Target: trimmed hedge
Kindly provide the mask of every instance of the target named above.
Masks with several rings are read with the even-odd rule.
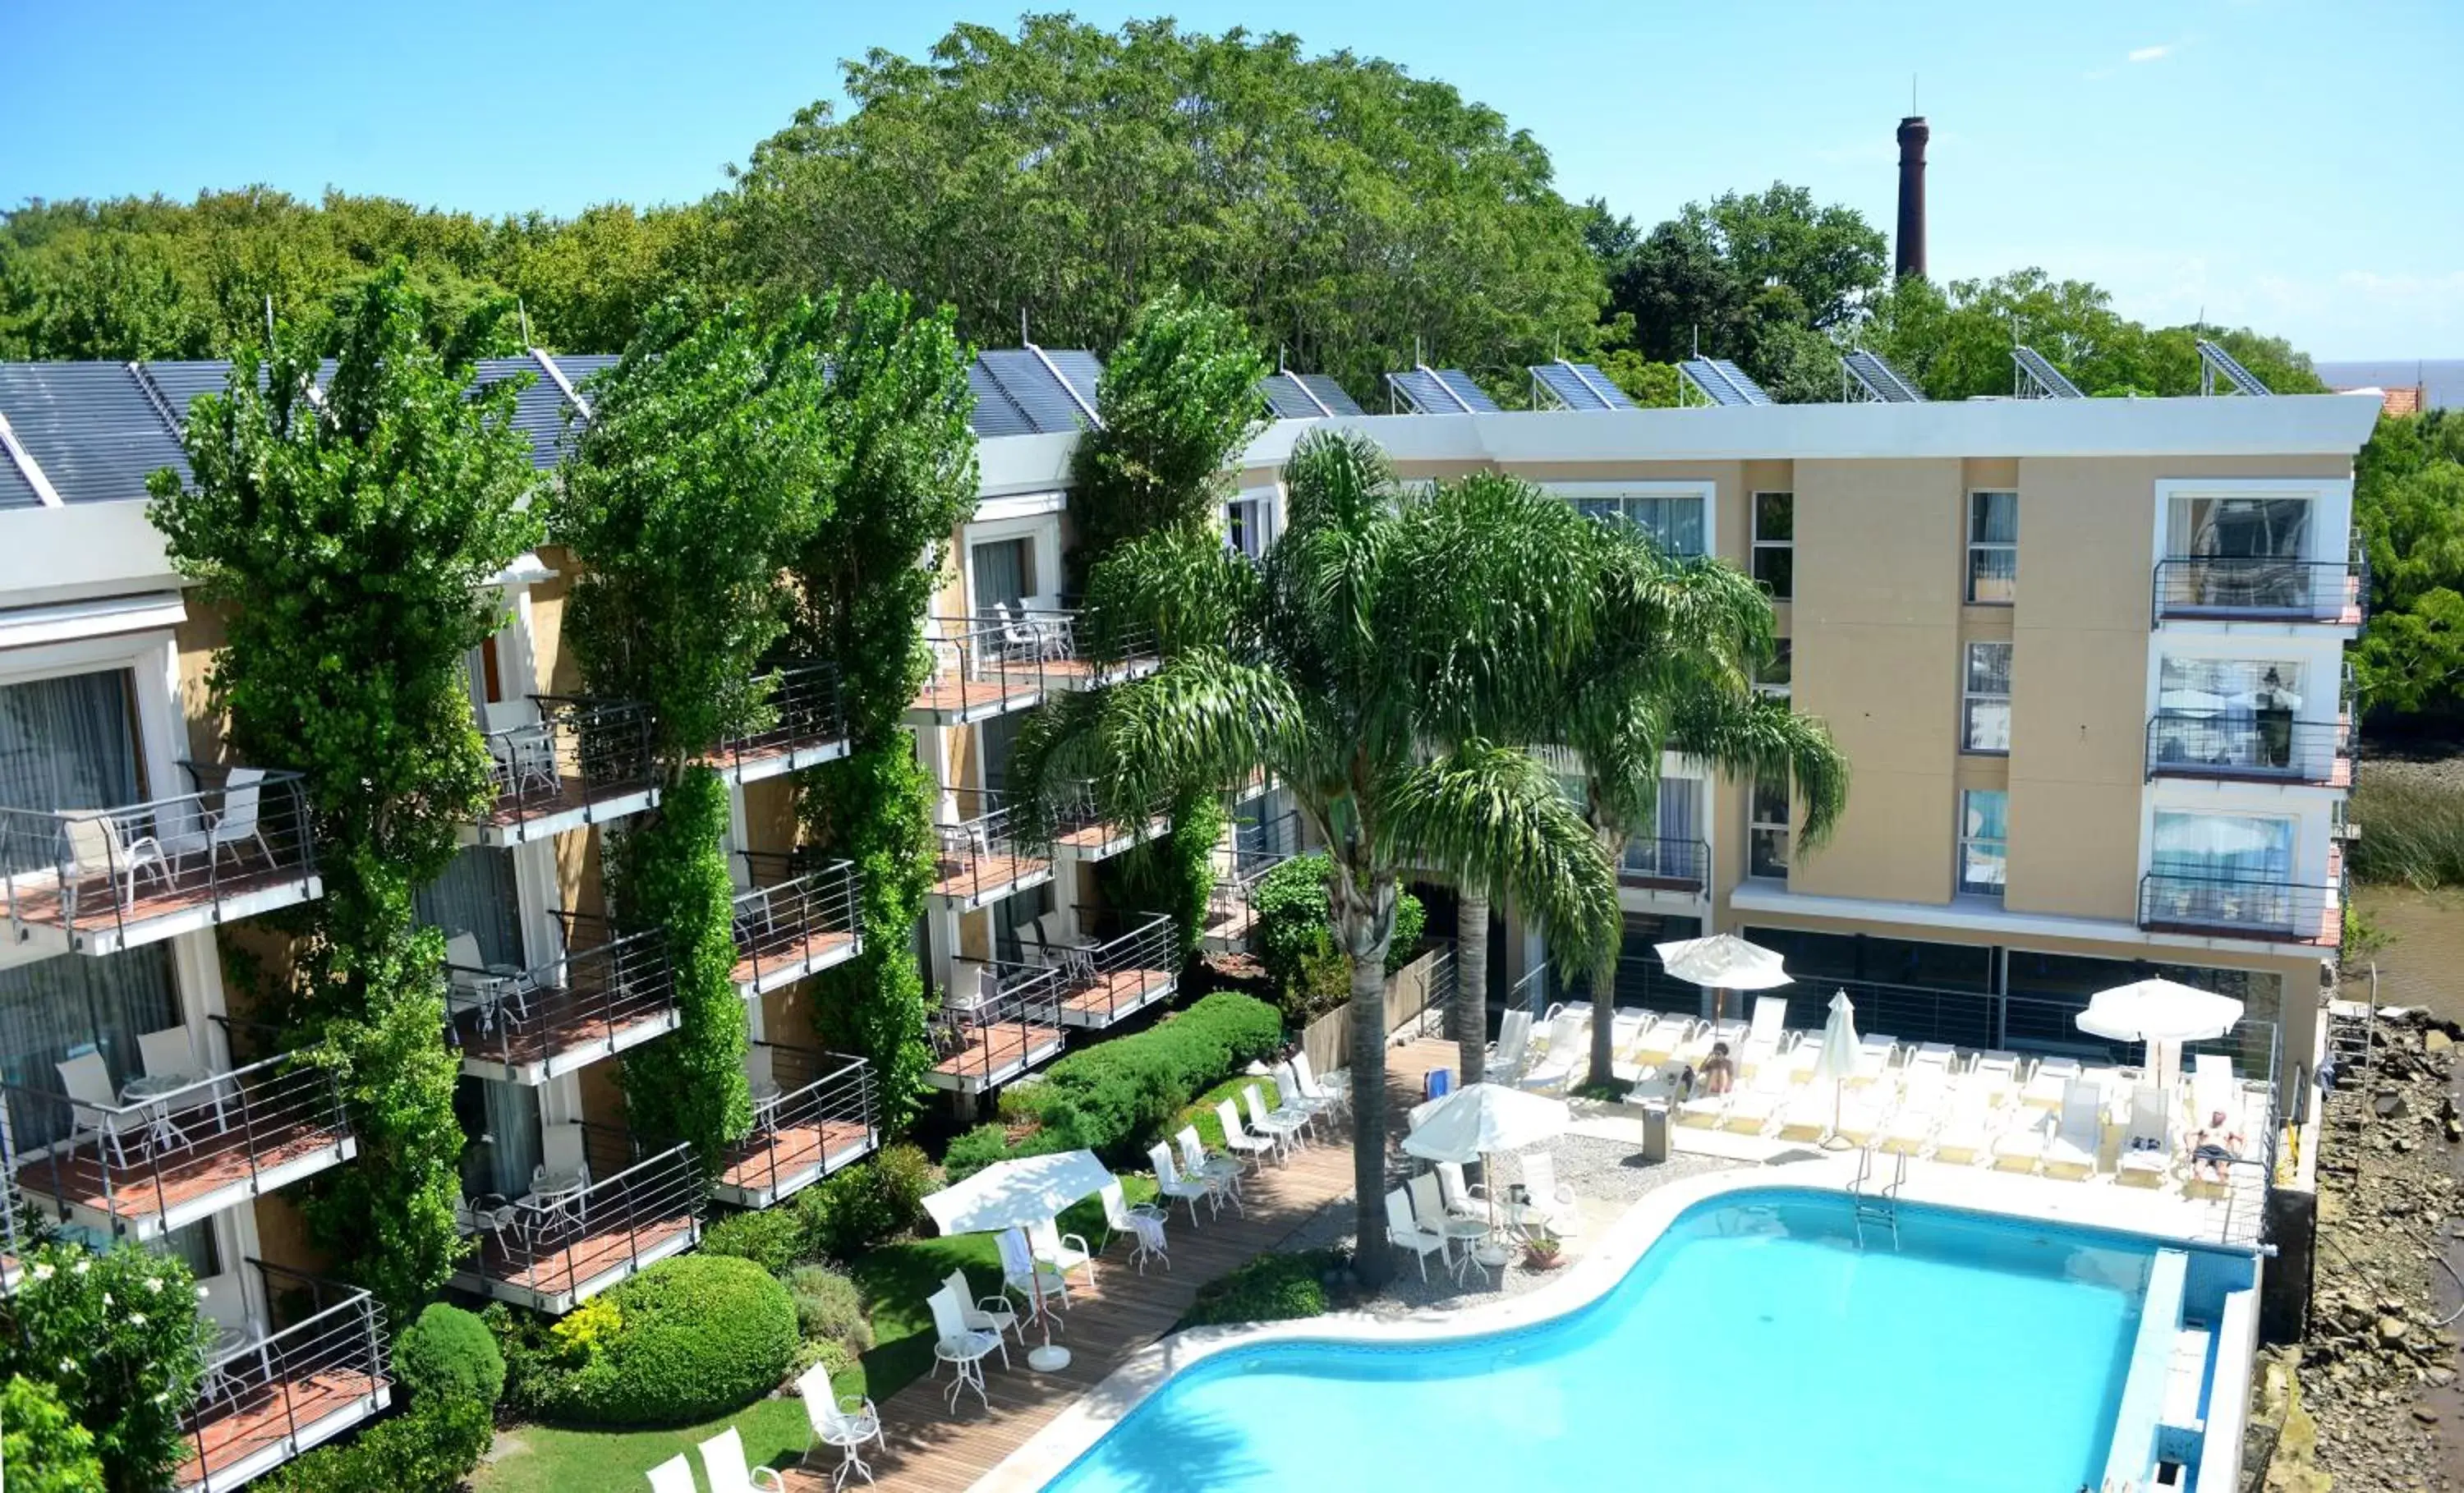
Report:
[[[252,1487],[265,1493],[364,1493],[375,1488],[389,1493],[456,1493],[490,1447],[495,1431],[491,1410],[473,1398],[447,1397],[429,1400],[425,1406],[367,1427],[350,1441],[319,1447],[276,1470]]]
[[[916,1231],[924,1221],[921,1198],[940,1186],[940,1175],[927,1155],[914,1145],[901,1144],[886,1148],[871,1159],[841,1171],[797,1196],[793,1212],[805,1236],[801,1258],[819,1256],[846,1260],[875,1245]]]
[[[396,1378],[415,1399],[468,1398],[492,1409],[502,1394],[506,1374],[506,1363],[492,1331],[476,1314],[441,1303],[429,1304],[395,1343],[392,1357]]]
[[[544,1418],[584,1424],[640,1426],[693,1423],[741,1408],[780,1384],[800,1346],[795,1305],[785,1284],[751,1261],[721,1256],[687,1255],[660,1262],[598,1299],[611,1308],[611,1328],[577,1346],[574,1362],[540,1385],[537,1407]]]
[[[1219,991],[1142,1033],[1081,1049],[1053,1064],[1036,1091],[1044,1131],[1067,1146],[1092,1150],[1112,1163],[1135,1163],[1198,1092],[1249,1063],[1271,1056],[1282,1046],[1283,1021],[1275,1007],[1246,995]]]
[[[1351,1262],[1338,1251],[1323,1249],[1291,1254],[1270,1253],[1256,1258],[1200,1287],[1180,1328],[1288,1320],[1322,1315],[1331,1306],[1326,1282],[1330,1276],[1339,1278]]]

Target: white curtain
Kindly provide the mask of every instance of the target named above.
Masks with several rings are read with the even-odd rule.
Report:
[[[503,849],[473,845],[460,850],[438,880],[415,892],[414,906],[421,922],[443,930],[449,937],[466,932],[475,936],[486,964],[528,968],[533,962],[525,955],[511,853]]]
[[[131,676],[127,670],[112,670],[0,686],[0,807],[41,813],[124,806],[141,801]],[[43,823],[11,817],[10,832],[0,845],[0,873],[55,863],[58,847]]]
[[[167,945],[156,944],[102,957],[71,955],[0,970],[0,1077],[13,1088],[57,1094],[62,1087],[55,1065],[87,1045],[100,1052],[115,1086],[143,1071],[137,1037],[182,1023],[182,1015]],[[67,1105],[47,1103],[12,1090],[10,1105],[11,1133],[20,1152],[65,1137],[69,1122]]]
[[[974,588],[973,603],[978,611],[989,613],[1001,604],[1019,603],[1034,592],[1030,542],[1023,538],[976,544],[971,551]]]

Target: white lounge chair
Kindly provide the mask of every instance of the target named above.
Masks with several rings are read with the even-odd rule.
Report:
[[[1214,1191],[1219,1200],[1214,1209],[1220,1213],[1221,1200],[1228,1200],[1235,1206],[1237,1214],[1245,1216],[1245,1204],[1241,1188],[1243,1165],[1229,1151],[1209,1153],[1193,1124],[1182,1126],[1176,1134],[1180,1171],[1185,1177],[1205,1181]]]
[[[1192,1223],[1196,1223],[1196,1210],[1201,1199],[1208,1204],[1211,1214],[1220,1213],[1221,1204],[1218,1188],[1205,1177],[1182,1175],[1176,1167],[1169,1148],[1160,1142],[1150,1148],[1149,1156],[1156,1176],[1158,1195],[1165,1199],[1167,1209],[1172,1199],[1180,1199],[1187,1204]]]
[[[1534,1090],[1557,1089],[1575,1080],[1588,1067],[1590,1013],[1588,1006],[1568,1005],[1560,1008],[1549,1022],[1545,1050],[1514,1080],[1517,1087]]]
[[[2102,1129],[2102,1095],[2095,1086],[2076,1078],[2068,1083],[2060,1106],[2058,1131],[2046,1142],[2041,1168],[2047,1176],[2070,1180],[2081,1180],[2095,1174],[2101,1159]]]
[[[1994,1096],[1999,1090],[1991,1081],[1976,1082],[1973,1074],[1963,1074],[1951,1081],[1949,1104],[1931,1140],[1934,1160],[1954,1165],[1969,1165],[1981,1156],[1996,1151],[2008,1134],[2008,1113],[1996,1108]]]
[[[2034,1175],[2043,1164],[2057,1120],[2053,1114],[2043,1114],[2029,1119],[1997,1136],[1991,1144],[1992,1167],[1998,1171]]]
[[[965,1298],[945,1285],[927,1299],[935,1324],[935,1373],[942,1363],[952,1364],[957,1374],[946,1398],[952,1411],[965,1390],[974,1389],[984,1408],[990,1408],[980,1362],[1002,1346],[998,1332],[970,1328],[965,1324]]]
[[[2022,1060],[2013,1052],[1989,1051],[1977,1054],[1963,1076],[1970,1084],[1984,1086],[1991,1103],[1998,1105],[2015,1105],[2021,1091],[2020,1072]]]
[[[2057,1109],[2062,1103],[2065,1087],[2068,1083],[2082,1076],[2080,1064],[2074,1058],[2055,1056],[2040,1059],[2029,1075],[2019,1094],[2020,1104],[2041,1109]]]
[[[1570,1187],[1556,1181],[1553,1153],[1541,1150],[1526,1153],[1521,1159],[1523,1196],[1514,1221],[1520,1228],[1536,1224],[1562,1238],[1579,1232],[1575,1195]]]
[[[768,1467],[749,1468],[738,1431],[733,1425],[700,1443],[700,1455],[712,1493],[785,1493],[785,1485],[776,1471]]]
[[[1531,1016],[1527,1010],[1509,1010],[1503,1016],[1499,1037],[1491,1045],[1485,1061],[1485,1074],[1489,1082],[1512,1085],[1520,1074],[1527,1058],[1531,1029]]]
[[[880,1416],[872,1402],[865,1396],[838,1397],[834,1393],[827,1365],[817,1365],[797,1378],[797,1389],[806,1407],[817,1443],[839,1449],[843,1460],[831,1482],[834,1490],[843,1485],[850,1473],[861,1474],[868,1484],[873,1481],[871,1470],[859,1453],[868,1442],[887,1450]],[[668,1493],[658,1485],[653,1472],[653,1493]],[[682,1487],[689,1493],[691,1486],[689,1471]]]
[[[1405,1190],[1396,1189],[1386,1194],[1387,1240],[1390,1244],[1411,1250],[1417,1257],[1424,1284],[1428,1279],[1425,1260],[1433,1253],[1440,1256],[1443,1264],[1451,1265],[1450,1246],[1444,1233],[1425,1227],[1416,1219]]]
[[[1899,1046],[1896,1038],[1881,1034],[1865,1034],[1860,1039],[1855,1070],[1843,1081],[1851,1087],[1865,1087],[1880,1084],[1889,1076]],[[1818,1043],[1806,1043],[1816,1048],[1818,1054]]]
[[[2131,1091],[2130,1120],[2118,1162],[2118,1179],[2133,1185],[2160,1186],[2170,1174],[2174,1163],[2175,1137],[2171,1122],[2171,1108],[2162,1087],[2151,1083],[2135,1086]]]
[[[1099,1190],[1107,1221],[1107,1249],[1113,1236],[1127,1236],[1134,1241],[1132,1262],[1142,1275],[1149,1260],[1161,1261],[1169,1271],[1170,1265],[1162,1209],[1151,1203],[1128,1204],[1121,1183],[1115,1178]]]
[[[1795,1035],[1785,1027],[1787,1001],[1783,997],[1760,996],[1753,1002],[1750,1022],[1737,1056],[1739,1073],[1750,1078],[1765,1065],[1773,1061],[1788,1051]]]
[[[1036,1260],[1056,1269],[1066,1279],[1071,1270],[1084,1270],[1086,1286],[1091,1289],[1094,1285],[1093,1252],[1084,1237],[1074,1233],[1065,1234],[1060,1231],[1056,1219],[1045,1219],[1029,1224],[1026,1232]]]
[[[2213,1112],[2222,1111],[2227,1115],[2228,1123],[2238,1129],[2240,1121],[2237,1081],[2231,1057],[2216,1053],[2201,1053],[2193,1058],[2189,1086],[2189,1120],[2192,1129],[2207,1129]]]
[[[1731,1094],[1729,1106],[1720,1121],[1721,1127],[1728,1131],[1757,1135],[1770,1127],[1783,1102],[1795,1087],[1788,1069],[1768,1060],[1746,1085]]]
[[[648,1470],[647,1475],[652,1493],[698,1493],[688,1454],[680,1453]]]
[[[963,1325],[972,1330],[990,1331],[1002,1340],[1000,1350],[1005,1369],[1010,1366],[1006,1343],[1007,1335],[1017,1335],[1023,1344],[1023,1332],[1015,1305],[1004,1292],[982,1297],[975,1295],[963,1270],[955,1269],[945,1278],[944,1285],[961,1304]]]
[[[1904,1081],[1901,1101],[1884,1124],[1875,1144],[1886,1153],[1915,1155],[1926,1150],[1942,1122],[1948,1100],[1947,1083],[1939,1070],[1928,1068],[1911,1073]]]
[[[1250,1157],[1254,1166],[1262,1167],[1270,1156],[1280,1160],[1282,1146],[1275,1136],[1250,1131],[1243,1125],[1232,1100],[1218,1101],[1216,1108],[1219,1121],[1223,1132],[1225,1149],[1236,1156]]]
[[[1631,1045],[1631,1054],[1637,1069],[1664,1065],[1674,1061],[1676,1054],[1688,1043],[1701,1024],[1699,1019],[1672,1014],[1662,1014],[1638,1035]]]

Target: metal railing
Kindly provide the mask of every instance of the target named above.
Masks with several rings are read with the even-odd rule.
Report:
[[[246,1263],[261,1277],[264,1297],[279,1327],[209,1356],[197,1396],[181,1419],[192,1454],[177,1476],[177,1486],[205,1493],[219,1487],[234,1487],[262,1468],[244,1468],[240,1478],[226,1474],[269,1449],[303,1450],[300,1435],[347,1408],[373,1415],[379,1394],[389,1388],[383,1309],[368,1292],[251,1259]]]
[[[529,696],[537,711],[537,719],[487,731],[484,739],[492,759],[497,798],[490,818],[509,824],[569,809],[586,809],[609,800],[649,792],[655,784],[652,718],[643,703],[540,694]]]
[[[512,1200],[480,1198],[473,1216],[489,1220],[476,1234],[477,1252],[473,1267],[495,1296],[573,1302],[581,1300],[584,1288],[618,1271],[629,1276],[672,1250],[679,1238],[697,1242],[708,1186],[688,1144],[653,1149],[643,1146],[622,1130],[583,1123],[587,1178],[580,1188],[547,1196],[532,1194]]]
[[[858,910],[860,882],[852,862],[835,861],[812,869],[796,856],[741,851],[756,884],[734,899],[733,929],[738,958],[735,969],[736,984],[756,993],[803,976],[822,957],[861,948]]]
[[[790,1188],[814,1179],[870,1152],[879,1141],[876,1088],[872,1065],[859,1056],[757,1042],[750,1048],[766,1066],[775,1091],[765,1094],[757,1085],[753,1131],[726,1151],[717,1183],[722,1191],[773,1202]]]
[[[298,773],[228,769],[219,786],[122,807],[52,811],[0,808],[0,863],[10,921],[22,939],[26,924],[60,929],[81,946],[106,933],[116,948],[147,920],[203,906],[219,911],[231,896],[289,884],[305,895],[317,869],[309,802]]]
[[[1018,806],[1004,802],[999,794],[974,789],[952,789],[959,819],[935,827],[938,851],[933,891],[937,895],[975,904],[1005,893],[1018,887],[1050,878],[1050,846],[1030,842],[1031,824]]]
[[[990,1087],[1058,1055],[1063,1042],[1061,1011],[1063,985],[1060,970],[1043,967],[1014,968],[1005,972],[988,960],[953,959],[952,983],[933,1022],[934,1072],[940,1087]]]
[[[2366,561],[2358,554],[2343,561],[2308,561],[2261,557],[2190,556],[2164,558],[2154,566],[2153,615],[2156,621],[2178,618],[2283,620],[2357,624],[2366,607],[2368,589]]]
[[[0,1083],[15,1142],[15,1182],[26,1196],[47,1200],[59,1218],[73,1207],[106,1218],[113,1232],[159,1233],[176,1210],[201,1217],[235,1199],[213,1200],[238,1187],[247,1197],[267,1190],[269,1174],[342,1147],[352,1134],[336,1073],[285,1054],[173,1085],[142,1078],[71,1091],[18,1084]],[[108,1074],[99,1063],[83,1065],[90,1075]],[[295,1180],[299,1172],[289,1169],[274,1186]]]
[[[826,662],[807,662],[781,667],[757,678],[751,685],[757,697],[756,723],[738,734],[723,738],[710,753],[710,761],[719,769],[740,773],[745,767],[772,758],[786,757],[846,740],[847,734],[838,667]]]
[[[1699,839],[1639,838],[1628,841],[1617,867],[1620,885],[1640,888],[1665,888],[1699,890],[1705,885],[1708,871],[1708,849],[1706,842]]]
[[[2295,720],[2280,713],[2205,713],[2159,712],[2147,724],[2145,772],[2147,779],[2160,777],[2289,781],[2323,784],[2352,781],[2354,736],[2347,721],[2320,722]]]
[[[465,1059],[501,1065],[509,1082],[525,1082],[525,1069],[596,1047],[604,1054],[619,1050],[620,1039],[674,1012],[674,990],[664,938],[656,930],[617,937],[603,920],[580,914],[558,913],[568,953],[526,970],[446,965],[450,1031]]]
[[[2150,871],[2141,880],[2138,922],[2143,929],[2214,933],[2329,946],[2341,941],[2342,881],[2313,884],[2279,878]]]
[[[1055,845],[1072,845],[1083,852],[1103,849],[1117,841],[1137,841],[1153,831],[1167,827],[1168,803],[1160,799],[1128,821],[1107,819],[1099,808],[1094,785],[1090,780],[1079,779],[1063,783],[1052,807],[1052,831]]]
[[[1180,957],[1176,931],[1168,914],[1140,912],[1113,913],[1081,906],[1078,910],[1079,925],[1094,940],[1081,944],[1035,943],[1026,950],[1033,959],[994,959],[985,963],[995,977],[1005,984],[1046,971],[1058,974],[1061,1021],[1071,1025],[1105,1026],[1169,995],[1177,987]]]

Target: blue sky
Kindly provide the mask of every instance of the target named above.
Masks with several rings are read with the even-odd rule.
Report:
[[[2003,5],[1411,0],[1410,4],[1206,0],[1165,7],[1080,6],[1100,23],[1165,9],[1190,27],[1292,31],[1309,46],[1384,55],[1497,107],[1549,147],[1569,196],[1602,195],[1647,225],[1690,199],[1786,179],[1892,223],[1894,125],[1915,89],[1933,128],[1930,242],[1936,276],[1990,274],[2029,263],[2104,283],[2126,314],[2164,322],[2198,315],[2281,332],[2320,357],[2464,356],[2464,111],[2454,104],[2453,69],[2464,53],[2464,8],[2449,0]],[[312,196],[327,185],[486,212],[699,197],[802,104],[838,93],[837,60],[877,46],[915,55],[957,18],[1007,26],[1012,9],[934,3],[658,4],[223,5],[5,0],[0,28],[11,79],[0,96],[0,200],[195,190],[260,182]]]

